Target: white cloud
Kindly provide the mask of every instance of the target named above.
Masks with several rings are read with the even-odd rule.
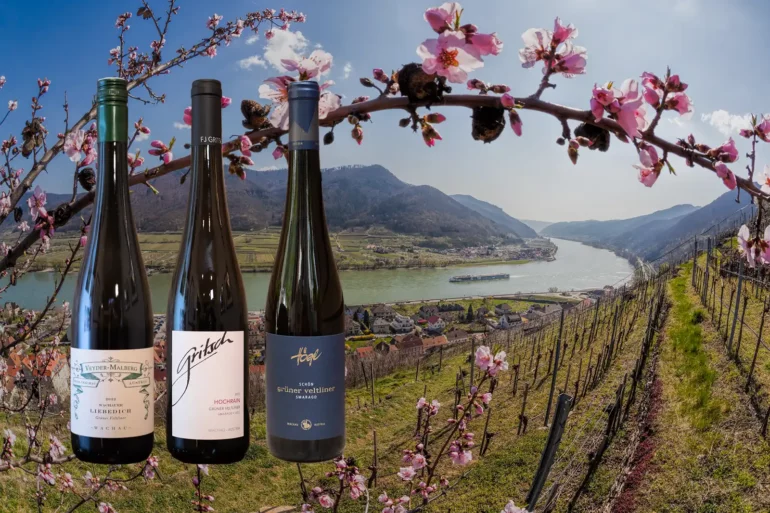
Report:
[[[712,112],[701,115],[701,120],[706,123],[718,129],[723,134],[727,136],[738,133],[740,129],[746,128],[750,128],[751,124],[751,114],[740,115],[732,114],[725,110],[720,109]]]
[[[258,172],[263,171],[274,171],[279,169],[277,166],[273,165],[269,166],[264,166],[259,168],[253,169]]]
[[[319,49],[323,48],[323,45],[320,43],[316,43],[314,46],[314,48]]]
[[[257,55],[255,55],[250,57],[239,60],[238,64],[241,69],[248,70],[255,66],[260,66],[266,69],[267,65],[264,59]]]
[[[309,43],[309,42],[300,31],[294,32],[287,30],[274,30],[274,35],[268,42],[265,48],[264,59],[280,72],[287,72],[281,63],[281,59],[287,59],[298,60]]]
[[[253,35],[252,35],[246,39],[246,43],[247,45],[251,45],[258,41],[259,40],[259,36],[255,34]]]
[[[149,139],[150,138],[150,134],[146,134],[141,132],[136,136],[135,141],[137,142],[141,142]]]
[[[348,79],[350,76],[353,70],[353,66],[352,66],[351,62],[346,62],[343,68],[343,79]]]
[[[173,124],[174,128],[182,130],[187,130],[191,129],[191,126],[187,125],[187,124],[176,121]]]

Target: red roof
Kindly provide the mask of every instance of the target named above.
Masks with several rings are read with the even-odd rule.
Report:
[[[362,346],[364,347],[360,347],[356,348],[356,353],[357,353],[359,357],[367,356],[368,355],[373,354],[374,350],[374,346]]]
[[[432,316],[427,319],[429,324],[434,324],[441,320],[439,316],[433,315],[435,316]]]

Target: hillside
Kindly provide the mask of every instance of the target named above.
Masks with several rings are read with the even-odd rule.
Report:
[[[435,245],[474,245],[497,241],[520,242],[522,238],[535,238],[538,234],[504,212],[498,207],[466,195],[459,201],[430,186],[414,186],[400,180],[383,166],[373,165],[334,168],[323,171],[323,190],[327,220],[332,230],[366,231],[372,229],[384,229],[395,233],[436,238]],[[237,231],[252,231],[281,225],[287,185],[287,170],[248,173],[245,181],[227,173],[225,180],[232,227]],[[152,181],[159,194],[146,187],[134,187],[131,195],[134,218],[139,232],[177,232],[183,229],[191,180],[180,183],[186,171],[176,171]],[[48,193],[49,205],[57,205],[69,199],[69,195]],[[78,223],[71,223],[61,231],[79,230]]]
[[[642,216],[622,220],[569,222],[555,223],[542,230],[542,235],[578,241],[609,249],[626,256],[637,256],[647,260],[654,260],[660,257],[681,243],[701,233],[720,220],[727,219],[733,222],[740,214],[736,213],[751,203],[748,195],[742,195],[740,203],[736,203],[736,193],[726,192],[711,203],[703,207],[695,207],[691,205],[679,205]],[[747,208],[746,216],[751,215]]]
[[[538,233],[542,232],[542,230],[551,225],[554,224],[553,222],[524,219],[520,221],[530,227]]]
[[[458,194],[450,197],[465,206],[502,226],[507,227],[514,232],[521,238],[537,238],[538,236],[535,230],[521,221],[505,213],[502,208],[497,206],[477,199],[469,195]]]
[[[685,215],[697,209],[697,207],[690,205],[678,205],[667,209],[655,212],[646,215],[620,220],[598,221],[594,220],[554,223],[542,230],[542,235],[584,242],[606,242],[615,237],[621,236],[631,230],[636,229],[651,222],[670,219]]]

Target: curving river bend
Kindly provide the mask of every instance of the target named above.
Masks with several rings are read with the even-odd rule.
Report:
[[[399,269],[367,271],[344,271],[340,273],[347,305],[361,304],[504,294],[520,292],[543,292],[554,286],[561,290],[597,288],[607,285],[616,285],[629,276],[633,269],[628,262],[609,251],[595,248],[571,241],[552,239],[559,248],[554,262],[533,262],[520,265],[483,265],[427,269]],[[47,297],[54,289],[54,273],[32,273],[25,276],[16,287],[12,287],[0,298],[0,302],[13,301],[26,308],[38,309],[44,306]],[[270,275],[266,273],[245,273],[243,277],[247,295],[249,310],[263,309]],[[155,274],[149,278],[154,313],[164,313],[172,274]],[[510,273],[510,280],[457,283],[449,283],[449,277],[462,274],[486,274],[490,273]],[[60,294],[60,299],[71,301],[76,276],[72,275],[65,283]]]

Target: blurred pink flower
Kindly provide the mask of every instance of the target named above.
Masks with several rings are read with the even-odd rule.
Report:
[[[565,44],[567,50],[561,56],[557,56],[556,62],[552,66],[552,70],[557,73],[562,73],[565,78],[571,78],[578,74],[584,74],[587,61],[587,52],[586,48],[568,43]],[[547,72],[547,68],[543,68],[543,74]]]
[[[707,155],[720,161],[730,163],[734,162],[738,159],[739,153],[732,136],[729,139],[720,146],[707,152]]]
[[[429,24],[434,31],[440,34],[447,30],[451,30],[459,21],[459,15],[463,10],[458,2],[447,2],[438,7],[427,9],[424,14],[424,18]]]
[[[231,105],[232,101],[232,98],[224,96],[222,96],[221,101],[221,108],[226,108]]]
[[[416,476],[415,468],[411,466],[406,467],[401,467],[399,472],[397,473],[398,477],[405,481],[410,481]]]
[[[210,58],[214,58],[217,54],[217,44],[213,44],[207,48],[204,53],[210,57]]]
[[[739,252],[743,253],[747,259],[748,263],[751,268],[754,268],[755,264],[755,255],[753,249],[754,242],[751,237],[749,228],[745,224],[741,226],[737,235],[737,240],[739,248]]]
[[[4,85],[5,85],[7,81],[5,76],[0,76],[0,89],[2,89]]]
[[[250,149],[252,145],[251,141],[247,135],[243,135],[239,137],[240,151],[243,155],[248,157],[252,155]]]
[[[521,119],[516,109],[511,109],[509,112],[509,118],[511,126],[514,132],[518,136],[522,136],[522,128],[523,124]]]
[[[18,105],[18,102],[13,100],[9,100],[8,103],[8,109],[9,111],[13,111],[17,109]]]
[[[675,110],[681,115],[689,114],[693,112],[693,101],[684,93],[680,92],[669,96],[666,101],[666,109]]]
[[[211,30],[215,29],[223,18],[224,17],[215,13],[213,16],[209,17],[207,22],[206,24],[207,28],[211,29]]]
[[[660,106],[660,101],[662,97],[662,91],[653,89],[645,86],[643,96],[646,102],[656,109]]]
[[[462,83],[467,80],[468,72],[483,66],[483,62],[478,55],[477,51],[468,43],[461,32],[443,32],[437,39],[429,39],[417,48],[417,55],[423,59],[422,67],[425,72],[429,74],[435,73],[446,78],[451,82]]]
[[[482,56],[491,55],[499,55],[503,48],[503,42],[498,38],[496,33],[487,34],[473,33],[469,37],[474,49]]]
[[[499,371],[508,371],[509,365],[506,359],[507,356],[505,351],[499,351],[494,357],[492,363],[488,366],[488,371],[491,376],[495,376]]]
[[[427,404],[427,400],[423,397],[421,397],[418,401],[416,405],[416,409],[421,409]]]
[[[282,158],[284,155],[284,150],[282,146],[277,146],[272,153],[272,157],[273,156],[275,160]]]
[[[116,513],[116,511],[111,504],[103,502],[100,502],[98,506],[98,512],[101,513]]]
[[[502,511],[499,513],[528,513],[527,509],[515,506],[514,501],[510,500],[506,505]]]
[[[189,106],[184,109],[183,119],[184,123],[191,127],[192,124],[192,108],[193,107]]]
[[[616,92],[615,96],[618,101],[619,109],[616,113],[618,123],[630,137],[641,137],[640,130],[645,128],[647,124],[645,117],[646,112],[642,104],[642,99],[638,91],[638,85],[636,81],[632,79],[627,79],[622,83],[619,96]]]
[[[467,450],[454,450],[449,452],[450,458],[454,464],[464,466],[462,465],[466,465],[472,461],[472,455],[471,451]]]
[[[514,108],[515,104],[515,98],[509,94],[505,92],[500,98],[501,103],[504,108]]]
[[[572,24],[566,25],[562,25],[561,21],[559,17],[557,17],[554,22],[554,29],[552,37],[552,44],[558,46],[558,45],[578,36],[578,30]]]
[[[389,81],[389,77],[383,70],[379,68],[375,68],[374,70],[373,68],[373,75],[374,79],[378,81],[383,83],[387,83]]]
[[[747,129],[740,129],[739,133],[741,137],[749,138],[754,134],[753,130]]]
[[[639,166],[635,166],[639,171],[639,181],[647,187],[652,187],[656,181],[659,176],[659,172],[656,172],[654,169],[641,167]]]
[[[475,356],[475,365],[482,370],[486,371],[493,362],[492,354],[488,346],[480,346],[476,349]]]
[[[482,395],[482,401],[485,405],[489,405],[492,399],[492,393],[488,392],[483,394]]]
[[[552,34],[548,30],[541,28],[530,28],[522,34],[522,38],[526,47],[519,50],[519,56],[522,63],[522,67],[529,68],[535,65],[538,61],[543,60],[550,49],[552,38]]]
[[[85,131],[81,130],[72,130],[66,135],[63,148],[65,153],[72,162],[78,162],[81,157],[81,148],[85,140]]]
[[[759,138],[766,142],[770,142],[770,116],[765,116],[760,123],[756,126],[755,130]]]
[[[324,74],[331,68],[333,60],[333,56],[329,53],[323,50],[317,49],[312,52],[308,57],[302,57],[297,60],[289,59],[282,59],[281,63],[287,71],[297,71],[300,76],[300,80],[308,80]]]
[[[47,212],[44,207],[47,201],[46,194],[39,186],[36,186],[35,190],[27,201],[32,219],[35,220],[39,217],[46,216]]]
[[[737,186],[737,180],[734,174],[723,162],[717,162],[714,164],[714,168],[718,176],[722,179],[725,186],[730,190],[734,190]]]
[[[427,462],[425,456],[421,454],[416,454],[412,459],[411,466],[416,470],[418,470],[426,466]]]

